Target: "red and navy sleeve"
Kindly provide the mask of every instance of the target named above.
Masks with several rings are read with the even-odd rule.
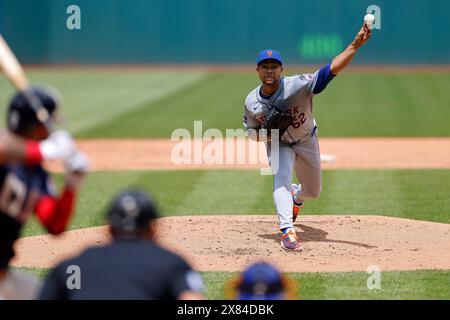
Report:
[[[65,187],[58,197],[54,195],[53,187],[50,179],[47,174],[43,169],[43,179],[41,179],[41,197],[37,202],[35,208],[35,212],[38,218],[46,229],[53,234],[59,234],[65,231],[75,206],[75,200],[76,196],[75,191],[68,187]]]

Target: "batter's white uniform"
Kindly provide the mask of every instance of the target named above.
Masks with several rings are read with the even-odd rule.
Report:
[[[294,122],[281,137],[279,145],[279,161],[278,170],[274,170],[271,159],[270,147],[267,146],[269,160],[274,176],[273,197],[280,224],[280,229],[293,227],[293,220],[292,172],[294,168],[296,175],[302,186],[302,190],[295,194],[296,202],[301,202],[305,200],[318,197],[321,191],[321,166],[319,145],[317,135],[317,128],[312,109],[313,90],[316,84],[319,71],[315,73],[282,77],[279,89],[266,100],[261,94],[260,85],[248,95],[245,102],[244,125],[247,129],[249,137],[253,139],[257,138],[257,130],[266,117],[271,108],[276,107],[285,111],[290,111],[294,118]]]

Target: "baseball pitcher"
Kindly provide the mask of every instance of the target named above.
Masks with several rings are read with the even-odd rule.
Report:
[[[321,169],[319,145],[317,135],[317,125],[313,115],[312,101],[314,96],[322,92],[333,78],[337,75],[349,64],[360,47],[366,43],[371,37],[371,29],[364,23],[352,43],[341,53],[334,58],[331,62],[314,73],[297,75],[287,77],[282,76],[283,64],[281,56],[277,51],[269,49],[261,51],[257,58],[257,72],[262,84],[249,93],[245,101],[243,122],[251,139],[266,142],[269,162],[274,176],[273,191],[273,197],[282,235],[281,248],[290,251],[301,251],[302,247],[293,225],[305,201],[311,199],[319,197],[321,190]],[[278,130],[279,144],[278,150],[271,150],[271,143],[274,130]],[[294,169],[300,184],[292,184],[292,173]],[[278,157],[272,157],[271,152],[279,152]],[[272,158],[278,158],[278,163],[274,165]]]

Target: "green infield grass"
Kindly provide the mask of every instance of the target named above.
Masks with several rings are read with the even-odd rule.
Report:
[[[80,195],[76,213],[70,227],[76,229],[104,224],[104,210],[109,200],[120,190],[128,186],[139,187],[152,193],[156,199],[164,216],[179,215],[236,214],[275,214],[272,197],[272,176],[259,176],[259,171],[202,170],[198,171],[159,171],[99,172],[90,175]],[[342,214],[381,215],[449,223],[450,219],[450,170],[325,170],[323,174],[323,190],[319,199],[309,201],[301,214]],[[25,235],[35,235],[43,232],[35,220],[26,225]],[[61,176],[56,176],[59,185],[61,181]]]
[[[399,271],[381,272],[380,284],[379,288],[373,287],[368,288],[367,283],[370,274],[363,272],[335,273],[288,273],[284,275],[294,281],[296,289],[296,298],[306,300],[329,299],[390,299],[394,300],[401,299],[439,299],[446,300],[450,299],[450,270],[420,270],[416,271]],[[230,299],[230,280],[234,279],[239,274],[227,272],[202,272],[205,285],[205,294],[207,299]],[[34,274],[41,279],[45,279],[49,269],[42,269],[30,268],[25,270]]]

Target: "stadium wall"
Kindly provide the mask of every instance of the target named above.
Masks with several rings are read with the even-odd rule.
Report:
[[[361,25],[368,6],[376,4],[381,10],[381,30],[375,30],[375,36],[365,49],[365,53],[355,58],[355,63],[381,64],[450,64],[450,42],[446,33],[450,28],[450,0],[379,0],[375,1],[333,0],[300,1],[296,0],[281,0],[277,2],[266,0],[99,0],[0,0],[0,30],[22,61],[29,64],[110,64],[165,63],[253,63],[258,50],[269,47],[279,50],[287,62],[297,64],[322,63],[327,61],[341,50],[350,42]],[[66,12],[69,5],[78,5],[81,11],[81,29],[68,30],[66,23],[71,14]]]

